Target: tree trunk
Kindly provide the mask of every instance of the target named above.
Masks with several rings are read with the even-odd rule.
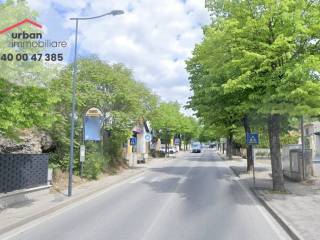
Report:
[[[281,157],[280,146],[280,115],[278,114],[269,115],[268,124],[269,140],[272,170],[273,188],[274,191],[284,192],[285,191],[283,174],[282,167]]]
[[[249,171],[253,170],[253,154],[252,156],[253,150],[252,145],[247,145],[246,149],[247,151],[247,171]],[[251,133],[251,129],[249,124],[249,120],[247,115],[245,115],[243,119],[243,128],[244,126],[245,133]]]
[[[227,156],[229,160],[232,160],[232,156],[233,140],[233,135],[234,134],[230,133],[227,139]]]

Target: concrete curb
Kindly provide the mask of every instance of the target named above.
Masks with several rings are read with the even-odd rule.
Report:
[[[0,199],[2,199],[10,197],[21,194],[25,194],[34,192],[47,189],[51,188],[52,186],[50,183],[49,185],[34,187],[33,188],[17,190],[9,193],[0,193]]]
[[[14,229],[22,226],[32,221],[42,217],[46,216],[55,212],[74,203],[84,199],[94,194],[107,189],[108,188],[112,186],[122,182],[132,177],[142,173],[146,171],[146,169],[140,169],[142,170],[133,173],[125,177],[126,178],[119,179],[116,181],[99,187],[91,191],[86,192],[83,194],[73,198],[68,199],[60,204],[42,211],[16,222],[1,229],[0,230],[0,236],[4,234],[9,232]]]
[[[290,223],[288,223],[282,216],[281,218],[281,214],[277,213],[278,212],[269,205],[264,199],[265,198],[261,197],[259,193],[254,188],[250,187],[250,189],[253,194],[256,198],[264,207],[271,215],[280,225],[293,240],[303,240],[304,238],[292,227]],[[231,166],[229,166],[229,167],[236,176],[240,178],[240,174]]]
[[[240,175],[237,170],[236,170],[231,166],[229,166],[229,167],[236,176],[240,178]]]
[[[286,221],[276,210],[272,208],[268,202],[262,197],[260,195],[255,189],[251,188],[250,189],[251,191],[254,195],[265,208],[274,218],[282,227],[293,240],[303,240],[304,238],[295,230],[291,224]]]

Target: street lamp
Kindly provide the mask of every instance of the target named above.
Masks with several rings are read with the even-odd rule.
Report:
[[[68,196],[70,197],[72,194],[72,181],[73,174],[74,152],[74,139],[75,117],[75,113],[76,95],[76,91],[77,69],[77,53],[78,33],[78,29],[79,21],[82,20],[88,20],[100,18],[105,16],[110,15],[114,16],[124,14],[124,11],[120,10],[113,10],[113,11],[97,16],[92,17],[74,18],[70,18],[70,20],[75,20],[76,22],[75,44],[74,57],[73,70],[72,91],[72,112],[71,121],[70,152],[69,169],[68,190]]]

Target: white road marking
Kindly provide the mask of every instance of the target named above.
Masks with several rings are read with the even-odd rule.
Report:
[[[292,239],[287,234],[285,231],[267,211],[261,204],[243,184],[239,181],[240,179],[239,177],[235,176],[233,178],[233,179],[241,188],[246,194],[253,203],[255,207],[257,207],[259,211],[265,219],[269,224],[270,226],[275,232],[279,237],[279,239],[284,240]],[[234,174],[232,170],[228,167],[230,166],[224,162],[220,162],[220,166],[223,164],[227,167],[232,174],[233,176]],[[221,157],[219,156],[218,156],[219,158]],[[219,162],[217,162],[218,163],[219,165]],[[279,230],[281,229],[282,231]]]
[[[280,231],[279,227],[280,228],[282,229],[281,227],[275,224],[275,222],[276,220],[272,218],[256,199],[252,195],[247,189],[247,188],[243,186],[243,184],[238,181],[236,181],[241,188],[247,195],[254,204],[254,206],[258,208],[259,211],[269,224],[274,231],[276,232],[279,237],[279,239],[284,240],[291,239],[283,233],[286,230]]]
[[[145,178],[144,176],[139,176],[141,177],[138,177],[130,181],[129,184],[133,184],[139,182]]]
[[[159,181],[159,177],[156,177],[152,178],[150,182],[155,182]]]
[[[178,188],[182,185],[179,183],[181,179],[180,179],[177,184],[174,190],[168,198],[167,200],[159,211],[158,215],[154,218],[150,226],[144,234],[142,238],[140,239],[143,240],[147,239],[148,236],[152,231],[155,226],[162,216],[165,211],[168,207],[171,201],[175,196],[175,193],[176,195]],[[186,179],[187,177],[195,165],[196,164],[192,164],[190,167],[183,175],[184,175]]]
[[[115,188],[122,186],[126,184],[134,179],[137,179],[137,176],[145,175],[146,173],[147,172],[143,172],[136,175],[110,186],[104,190],[94,193],[85,198],[70,204],[70,205],[63,207],[45,216],[41,217],[14,229],[1,235],[0,234],[0,239],[3,240],[8,240],[18,236],[19,235],[45,222],[61,214],[79,206],[96,198],[114,189]]]
[[[186,177],[181,177],[178,182],[178,184],[181,184],[185,182],[186,181]]]
[[[0,234],[0,239],[3,240],[8,240],[18,236],[19,235],[45,222],[61,214],[79,206],[96,198],[116,188],[124,185],[129,183],[133,181],[137,181],[137,179],[142,178],[146,178],[142,175],[146,175],[147,171],[145,171],[136,175],[110,186],[104,190],[94,193],[85,198],[70,204],[70,205],[61,208],[45,216],[41,217],[14,229],[1,235]],[[165,163],[157,164],[158,167],[164,167],[170,164],[172,162],[167,162]],[[150,166],[152,167],[150,168],[154,167],[156,166]]]

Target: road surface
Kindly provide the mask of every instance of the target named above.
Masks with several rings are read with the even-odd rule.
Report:
[[[219,158],[217,154],[211,149],[207,149],[200,153],[184,153],[183,156],[154,166],[141,174],[114,186],[104,192],[42,219],[16,230],[5,238],[10,239],[37,240],[68,240],[73,239],[84,240],[202,240],[228,239],[233,240],[272,240],[289,238],[281,228],[245,188],[229,169],[227,164]]]

